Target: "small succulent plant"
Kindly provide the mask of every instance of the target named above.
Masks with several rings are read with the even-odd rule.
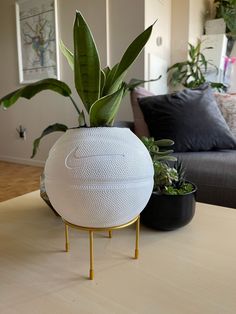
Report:
[[[166,139],[156,140],[152,137],[149,138],[145,137],[140,138],[148,150],[152,159],[153,163],[154,171],[154,186],[153,191],[159,194],[176,195],[183,195],[189,193],[194,190],[192,184],[185,181],[185,170],[181,161],[178,161],[176,157],[171,155],[174,151],[168,148],[175,144],[172,140]],[[169,162],[174,162],[173,166],[169,166]]]

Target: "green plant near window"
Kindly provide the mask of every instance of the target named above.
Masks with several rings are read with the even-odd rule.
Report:
[[[122,57],[120,61],[111,68],[107,66],[101,70],[100,59],[93,36],[87,23],[80,12],[77,11],[73,29],[74,47],[73,53],[61,42],[61,49],[74,73],[74,83],[83,105],[81,109],[72,97],[70,87],[65,83],[59,80],[51,78],[41,80],[23,87],[11,93],[0,99],[0,106],[6,109],[13,105],[21,97],[30,99],[41,91],[50,90],[60,94],[70,99],[78,115],[78,124],[80,128],[88,125],[91,127],[112,126],[116,115],[123,97],[128,90],[145,82],[141,80],[132,80],[128,84],[123,81],[128,70],[140,53],[150,37],[152,31],[153,25],[149,27],[136,38],[129,46]],[[69,128],[63,124],[56,123],[49,126],[42,132],[41,136],[34,141],[32,158],[36,154],[40,141],[43,137],[53,132],[60,131],[64,132]],[[89,120],[86,124],[84,111],[88,113]]]
[[[153,191],[161,195],[163,194],[168,195],[182,195],[187,194],[193,191],[193,185],[185,181],[185,171],[182,162],[178,161],[176,157],[172,156],[173,150],[169,149],[174,143],[172,140],[167,139],[163,139],[155,141],[152,137],[149,138],[145,137],[140,138],[148,150],[152,159],[153,163],[154,171],[154,186]],[[173,167],[169,166],[169,161],[175,162]]]
[[[187,88],[195,88],[205,83],[206,81],[205,75],[209,67],[210,66],[215,68],[215,71],[218,71],[216,66],[215,66],[209,61],[207,61],[204,55],[201,51],[201,43],[202,43],[199,39],[198,42],[195,46],[189,43],[188,56],[188,60],[181,62],[176,63],[170,67],[169,67],[167,71],[170,72],[170,82],[174,87],[180,84]],[[215,88],[220,91],[225,89],[225,85],[220,83],[214,82],[209,82],[212,88]],[[212,49],[212,47],[208,47],[204,49]]]
[[[236,0],[215,0],[214,2],[216,9],[216,18],[223,18],[226,24],[226,30],[227,34],[235,39],[236,37]]]

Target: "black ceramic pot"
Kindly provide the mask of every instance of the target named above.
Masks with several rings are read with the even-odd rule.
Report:
[[[145,225],[154,229],[162,230],[167,231],[173,230],[183,226],[189,223],[192,219],[194,215],[195,211],[196,195],[197,187],[192,183],[194,190],[188,194],[182,195],[160,195],[154,192],[153,192],[149,201],[145,208],[141,214],[141,222]]]

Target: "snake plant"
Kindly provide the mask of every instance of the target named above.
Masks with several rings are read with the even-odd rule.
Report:
[[[72,52],[61,42],[61,49],[74,73],[74,82],[76,90],[82,102],[82,106],[79,106],[72,97],[70,87],[65,83],[59,80],[51,78],[41,80],[18,89],[11,93],[0,99],[0,106],[6,109],[15,104],[20,97],[30,99],[35,95],[44,90],[50,90],[69,98],[78,114],[78,127],[87,126],[84,111],[88,113],[89,120],[88,124],[90,127],[107,126],[112,126],[116,115],[123,97],[128,90],[145,82],[141,80],[131,80],[128,84],[123,81],[128,69],[138,56],[147,42],[151,34],[153,26],[152,25],[142,32],[129,46],[122,57],[120,61],[111,68],[107,66],[101,70],[99,54],[92,34],[88,25],[81,13],[77,10],[73,29],[74,51]],[[56,123],[47,127],[38,138],[34,141],[32,157],[34,157],[37,151],[41,139],[52,132],[61,131],[65,132],[68,128],[67,125]]]

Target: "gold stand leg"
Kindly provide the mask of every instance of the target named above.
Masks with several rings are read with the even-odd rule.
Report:
[[[139,241],[140,225],[140,215],[136,222],[136,236],[135,251],[135,259],[138,259],[139,255]]]
[[[112,231],[127,227],[136,222],[136,235],[135,250],[135,254],[134,258],[138,260],[139,254],[139,247],[140,225],[140,216],[137,216],[130,221],[124,224],[116,226],[106,228],[100,227],[102,228],[85,227],[76,225],[69,222],[63,219],[65,226],[65,248],[66,252],[68,252],[70,247],[69,238],[69,227],[75,228],[81,230],[88,231],[89,233],[90,249],[90,264],[89,279],[92,280],[94,279],[94,258],[93,237],[93,233],[96,232],[108,232],[109,238],[112,238]]]
[[[94,259],[93,244],[93,231],[89,230],[90,242],[90,280],[93,280],[94,278]]]
[[[67,253],[69,250],[69,237],[68,230],[68,226],[65,222],[65,249]]]

